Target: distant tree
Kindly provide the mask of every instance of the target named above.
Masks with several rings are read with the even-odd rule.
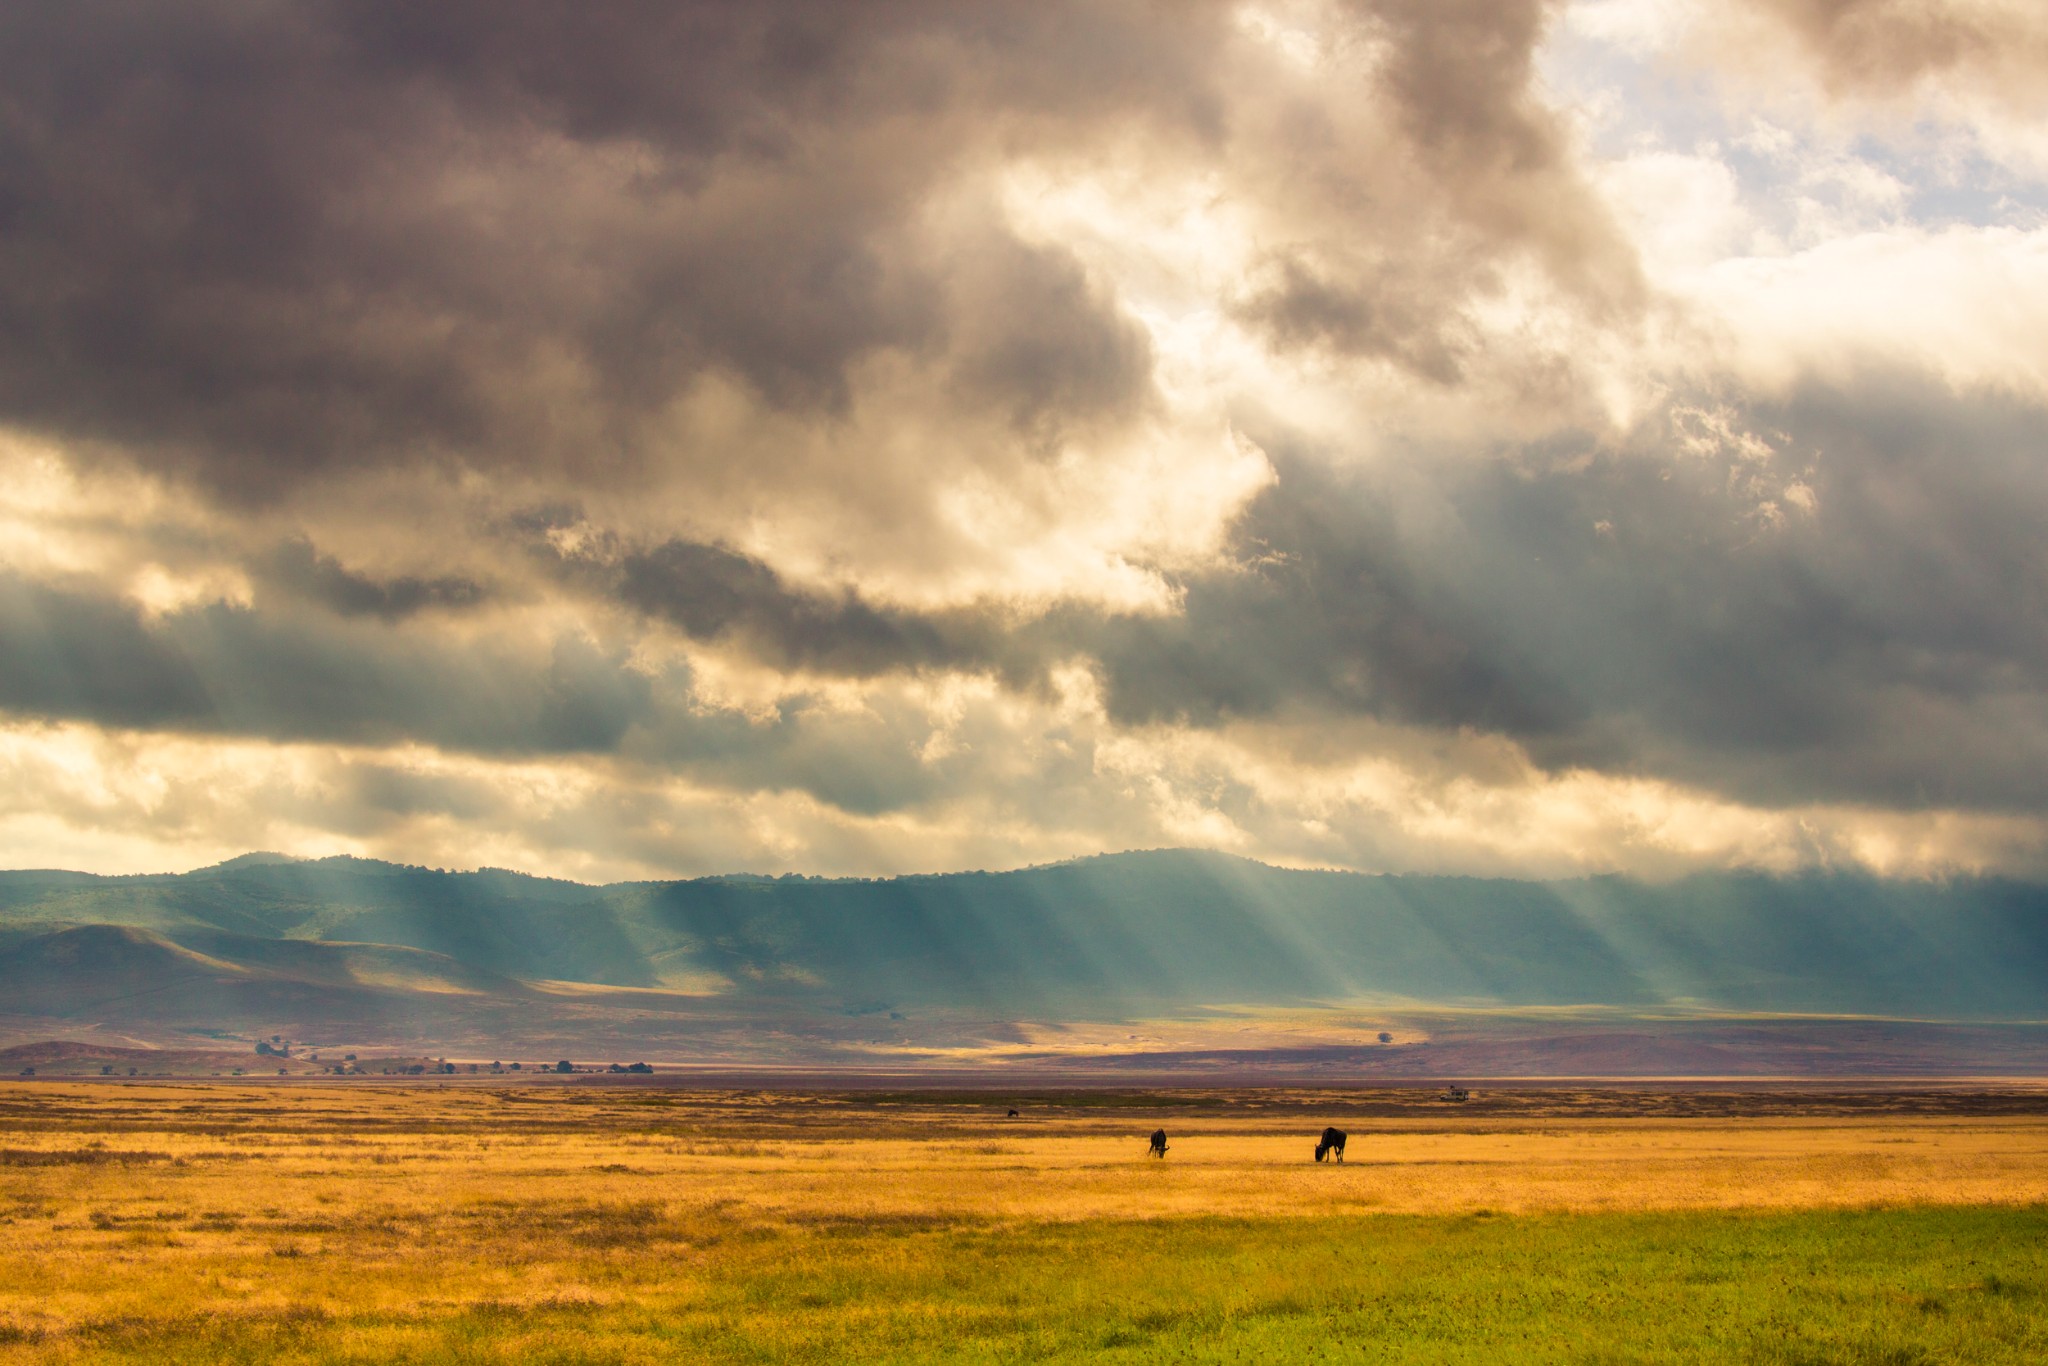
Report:
[[[625,1070],[631,1073],[650,1074],[654,1071],[652,1066],[643,1062],[636,1062],[628,1066]]]
[[[509,1070],[516,1071],[522,1070],[522,1064],[518,1062],[514,1062],[509,1065]]]
[[[255,1046],[255,1051],[258,1055],[269,1056],[273,1055],[275,1050],[272,1047],[270,1043],[263,1041],[258,1041]]]
[[[1382,1044],[1390,1044],[1393,1040],[1393,1035],[1389,1032],[1382,1031],[1378,1035],[1378,1042]]]
[[[571,1062],[567,1060],[560,1060],[555,1065],[554,1071],[564,1074],[573,1072],[574,1068]]]

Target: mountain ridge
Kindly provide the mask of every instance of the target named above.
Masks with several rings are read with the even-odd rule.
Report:
[[[451,872],[344,856],[315,860],[247,856],[187,873],[105,877],[54,870],[0,871],[0,978],[16,1014],[173,1034],[245,1029],[331,1036],[365,1028],[510,1032],[638,1029],[637,1038],[699,1038],[720,1030],[740,1050],[779,1033],[789,1048],[944,1046],[948,1036],[1021,1039],[1025,1025],[1292,1012],[1321,1018],[1340,1008],[1532,1012],[1573,1009],[1996,1022],[2048,1021],[2048,887],[1994,878],[1905,883],[1846,873],[1714,873],[1658,884],[1605,876],[1550,881],[1288,869],[1211,851],[1145,850],[1009,870],[852,879],[739,875],[588,884],[497,869]],[[150,942],[76,935],[95,925],[146,932]],[[131,993],[153,971],[179,985]],[[199,968],[179,954],[199,954],[228,968]],[[534,984],[587,984],[582,994]]]

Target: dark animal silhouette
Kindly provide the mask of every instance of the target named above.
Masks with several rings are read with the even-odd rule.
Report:
[[[1008,1109],[1007,1117],[1012,1118],[1019,1117],[1019,1111],[1014,1108]]]
[[[1314,1151],[1316,1162],[1323,1162],[1327,1154],[1334,1152],[1336,1162],[1341,1163],[1344,1159],[1344,1152],[1347,1139],[1346,1133],[1333,1127],[1326,1127]]]
[[[1150,1140],[1149,1156],[1163,1158],[1167,1151],[1168,1146],[1166,1133],[1162,1128],[1154,1132]]]

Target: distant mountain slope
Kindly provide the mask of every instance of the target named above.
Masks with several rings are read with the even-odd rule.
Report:
[[[1293,871],[1207,853],[1164,851],[1107,856],[1036,869],[870,880],[735,877],[592,887],[495,870],[458,874],[345,858],[301,862],[256,856],[183,875],[102,878],[62,872],[0,872],[0,987],[18,1002],[115,1001],[147,982],[162,1003],[217,999],[332,1010],[389,1012],[412,998],[445,1009],[468,997],[531,999],[527,981],[690,992],[736,1010],[854,1015],[945,1009],[1012,1018],[1103,1019],[1229,1003],[1286,1006],[1359,999],[1470,1006],[1699,1006],[1733,1010],[1989,1019],[2048,1019],[2048,888],[2004,882],[1902,883],[1846,875],[1697,877],[1662,887],[1609,878],[1547,883]]]
[[[319,943],[231,935],[209,929],[188,929],[176,941],[155,930],[127,925],[95,924],[54,928],[28,928],[0,936],[0,997],[9,1012],[65,1018],[152,1019],[165,1017],[378,1018],[409,1013],[424,999],[525,999],[534,994],[524,983],[484,972],[445,956],[399,946]]]

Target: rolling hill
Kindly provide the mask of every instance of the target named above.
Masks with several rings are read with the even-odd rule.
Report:
[[[343,857],[303,862],[258,854],[187,874],[114,877],[43,871],[0,872],[0,1023],[12,1038],[98,1028],[136,1039],[291,1038],[593,1042],[729,1060],[837,1062],[1029,1046],[1123,1020],[1211,1020],[1390,1021],[1395,1037],[1447,1038],[1450,1020],[1596,1020],[1592,1055],[1667,1056],[1671,1038],[1731,1019],[1858,1017],[2028,1030],[2048,1017],[2048,888],[1993,880],[1916,884],[1845,875],[1710,875],[1659,886],[1615,878],[1538,882],[1283,870],[1207,852],[1161,851],[1100,857],[1027,870],[869,880],[742,877],[588,886],[498,870],[452,873]],[[1752,1058],[1755,1045],[1713,1045]]]

